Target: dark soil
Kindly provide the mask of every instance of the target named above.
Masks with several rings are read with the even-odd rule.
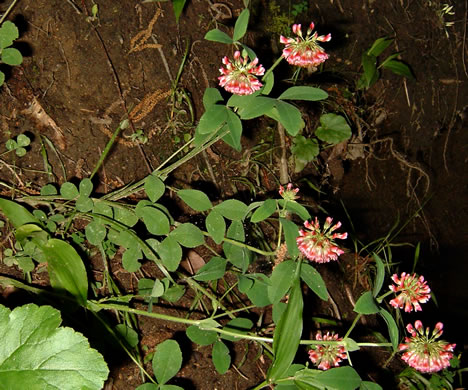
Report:
[[[468,105],[467,68],[468,46],[466,40],[467,0],[452,1],[454,15],[440,15],[445,2],[437,0],[316,0],[296,20],[306,26],[313,19],[320,34],[332,33],[333,39],[326,47],[330,57],[322,73],[304,77],[304,83],[328,89],[330,100],[325,110],[344,114],[352,125],[355,145],[323,152],[317,165],[310,164],[303,172],[291,175],[291,180],[299,185],[306,203],[320,206],[341,219],[349,232],[351,227],[340,202],[344,204],[360,240],[368,242],[386,235],[396,221],[406,224],[395,242],[422,245],[418,271],[425,275],[437,299],[426,321],[431,327],[438,321],[445,322],[446,338],[457,343],[459,352],[466,348],[465,324],[468,320],[465,255],[468,250],[466,222],[466,158]],[[209,0],[190,0],[177,26],[170,2],[154,2],[98,0],[98,19],[90,20],[91,0],[72,1],[54,0],[20,0],[9,17],[21,28],[18,47],[26,57],[22,66],[7,70],[7,81],[0,91],[0,142],[26,132],[34,139],[25,158],[1,157],[0,176],[4,196],[12,196],[11,187],[34,194],[45,184],[89,176],[114,130],[128,111],[140,104],[142,117],[123,133],[99,174],[101,194],[143,178],[181,146],[185,133],[193,134],[189,105],[182,100],[172,107],[166,99],[188,44],[189,53],[179,85],[189,95],[196,121],[203,112],[202,96],[206,86],[215,87],[226,46],[202,40],[207,31],[217,26],[228,33],[243,7],[240,1],[216,3]],[[265,150],[280,143],[266,121],[251,129],[243,142],[243,152],[238,155],[220,143],[180,168],[169,180],[182,187],[197,187],[208,182],[214,199],[233,196],[263,197],[278,187],[280,150],[274,149],[266,168],[249,166],[249,160],[260,143]],[[183,327],[148,319],[141,319],[142,345],[152,350],[159,342],[174,336],[187,350],[182,370],[174,383],[188,389],[247,389],[262,381],[268,366],[253,343],[233,343],[236,367],[220,377],[211,362],[209,347],[194,348],[185,336]],[[410,81],[384,70],[381,79],[367,91],[356,91],[362,54],[376,39],[386,36],[396,38],[388,52],[401,52],[401,58],[410,65],[417,79]],[[253,2],[253,18],[247,43],[258,52],[266,68],[275,59],[271,52],[278,52],[277,38],[266,32],[273,22],[269,0]],[[361,272],[351,260],[336,268],[337,276],[326,274],[328,288],[339,304],[350,299],[343,294],[340,272],[353,274],[347,282],[354,300],[364,288]],[[138,368],[130,361],[113,361],[107,389],[132,389],[142,383]],[[414,247],[394,247],[393,261],[400,262],[401,271],[412,267]],[[131,276],[114,263],[117,279],[130,294],[134,288]],[[154,35],[144,43],[154,45],[136,51],[133,38],[146,29]],[[306,134],[315,129],[320,108],[308,106]],[[150,139],[143,146],[131,140],[130,135],[140,129]],[[45,174],[40,143],[44,144],[53,175]],[[22,274],[0,264],[2,273],[18,277]],[[285,66],[276,77],[290,78],[290,70]],[[319,195],[307,186],[308,180],[327,195]],[[183,305],[190,306],[190,297],[185,297]],[[9,4],[0,0],[2,12]],[[161,308],[175,313],[179,308]],[[148,30],[152,18],[155,26]]]

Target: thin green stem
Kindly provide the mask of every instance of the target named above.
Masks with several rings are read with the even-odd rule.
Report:
[[[384,298],[393,293],[394,292],[390,290],[390,291],[387,292],[376,298],[376,300],[379,304],[380,303],[382,302]]]
[[[13,0],[9,7],[8,8],[5,12],[0,19],[0,25],[1,25],[13,8],[17,2],[19,0]]]
[[[346,339],[350,334],[354,328],[361,317],[363,315],[359,314],[358,314],[353,321],[353,322],[347,332],[344,337]]]
[[[115,141],[121,130],[127,127],[128,125],[128,120],[123,120],[125,121],[120,122],[117,128],[108,142],[97,163],[95,167],[90,176],[91,180],[100,168],[110,151]]]
[[[275,62],[268,70],[264,75],[262,78],[262,82],[263,80],[264,82],[269,75],[279,64],[283,58],[283,56],[280,56]]]

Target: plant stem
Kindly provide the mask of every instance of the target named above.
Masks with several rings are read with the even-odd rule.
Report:
[[[344,339],[346,339],[354,328],[361,317],[361,314],[358,314],[353,321],[353,322],[347,332],[344,337]]]
[[[108,142],[97,163],[95,167],[90,176],[90,179],[92,179],[99,169],[109,153],[109,152],[121,130],[128,126],[128,120],[123,120],[125,121],[120,122],[117,128]]]
[[[275,62],[268,70],[264,75],[262,78],[262,82],[263,80],[264,82],[269,75],[279,64],[283,58],[283,56],[280,56]]]
[[[14,7],[18,0],[13,0],[9,7],[8,8],[5,12],[0,19],[0,25],[2,24],[5,19],[11,11],[13,7]]]

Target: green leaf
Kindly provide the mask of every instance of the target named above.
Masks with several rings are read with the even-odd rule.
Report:
[[[47,244],[42,247],[48,265],[48,269],[51,286],[57,290],[64,290],[71,294],[77,301],[80,305],[85,305],[87,300],[88,283],[86,271],[82,259],[71,245],[64,241],[52,238],[48,240]]]
[[[289,88],[280,95],[278,99],[289,100],[297,100],[316,101],[323,100],[328,97],[328,93],[323,90],[319,88],[304,86],[295,86]]]
[[[359,389],[362,390],[382,390],[382,387],[378,384],[373,382],[367,381],[362,381],[360,386]]]
[[[252,253],[246,248],[241,246],[235,245],[231,243],[225,242],[223,245],[223,249],[227,259],[233,264],[244,272],[247,270],[248,266],[251,262],[252,258]],[[244,228],[242,222],[238,221],[233,221],[230,226],[227,232],[227,237],[235,240],[239,242],[245,242],[245,235]]]
[[[218,340],[213,346],[212,353],[212,360],[217,372],[222,375],[226,373],[230,367],[231,361],[229,350],[227,347],[222,341]]]
[[[241,13],[237,19],[235,24],[233,36],[233,40],[236,41],[240,40],[245,34],[246,33],[249,20],[250,14],[249,10],[246,7]]]
[[[169,385],[165,384],[160,386],[156,389],[161,390],[185,390],[181,387],[176,385]]]
[[[226,259],[219,257],[212,257],[209,262],[202,266],[198,271],[194,278],[199,281],[207,281],[216,280],[222,278],[224,275],[226,267]]]
[[[233,43],[233,39],[225,33],[222,31],[218,29],[213,29],[209,31],[205,35],[204,39],[211,41],[213,41],[222,43],[231,44]]]
[[[315,389],[317,388],[331,390],[354,390],[360,387],[361,379],[354,368],[348,366],[346,367],[339,367],[324,371],[305,369],[300,371],[295,374],[295,382],[300,388]]]
[[[227,118],[226,125],[229,129],[229,133],[224,136],[223,139],[226,143],[236,150],[241,152],[241,137],[243,129],[242,127],[242,123],[238,115],[230,110],[227,110]]]
[[[294,258],[299,255],[299,248],[298,250],[296,239],[299,235],[299,230],[296,224],[289,220],[280,217],[280,222],[282,226],[284,231],[284,235],[289,255]]]
[[[126,250],[125,251],[122,256],[122,265],[126,271],[131,272],[135,272],[139,270],[141,266],[139,260],[142,259],[142,253],[140,247],[137,245],[132,245]]]
[[[373,257],[375,262],[376,262],[376,270],[377,268],[376,278],[374,282],[373,295],[375,298],[378,295],[382,288],[385,276],[385,268],[383,263],[379,256],[375,253],[373,253]]]
[[[285,302],[281,302],[281,301],[274,304],[273,303],[272,311],[272,315],[274,323],[277,325],[287,307],[287,305]]]
[[[220,244],[224,239],[225,234],[226,230],[226,225],[225,221],[223,217],[219,212],[214,209],[208,215],[205,220],[205,223],[207,231],[214,240],[216,244]]]
[[[203,104],[206,111],[210,106],[211,106],[221,101],[222,103],[223,99],[223,98],[221,94],[218,89],[214,88],[206,88],[203,97]]]
[[[67,182],[65,184],[64,182],[60,188],[60,193],[65,199],[70,200],[77,198],[79,196],[79,192],[77,188],[73,183]]]
[[[167,289],[164,293],[162,297],[164,299],[168,301],[169,302],[175,303],[176,302],[183,296],[185,292],[185,288],[183,286],[179,285],[174,285]]]
[[[311,218],[310,214],[305,207],[300,204],[296,202],[292,202],[288,201],[287,203],[284,199],[280,199],[279,198],[278,203],[281,207],[285,206],[287,210],[296,214],[303,220],[307,220]]]
[[[166,215],[161,211],[154,207],[146,206],[142,209],[143,213],[143,221],[146,227],[151,234],[158,235],[164,235],[168,234],[170,230],[170,226],[169,221]]]
[[[133,227],[138,221],[138,218],[133,210],[128,209],[127,207],[121,206],[115,206],[113,207],[114,211],[114,219],[123,224],[129,227]]]
[[[379,313],[384,319],[387,325],[389,334],[390,340],[392,344],[394,351],[398,351],[397,350],[399,343],[399,330],[394,318],[393,317],[388,311],[382,308],[380,308]]]
[[[176,23],[178,24],[180,16],[186,3],[186,0],[172,0],[174,15],[175,15]]]
[[[276,200],[272,199],[268,199],[263,202],[262,203],[252,215],[250,219],[251,223],[257,223],[266,219],[272,215],[276,210],[277,209],[277,205]]]
[[[103,215],[109,217],[109,218],[113,218],[113,211],[112,207],[101,201],[97,200],[94,203],[93,210],[93,214]]]
[[[0,73],[0,86],[3,85],[3,84],[5,80],[5,75],[1,70]]]
[[[190,248],[194,248],[198,246],[203,245],[204,241],[204,237],[202,231],[198,227],[191,223],[184,223],[180,225],[170,233],[170,237],[174,238],[180,245]]]
[[[227,323],[223,329],[234,333],[239,334],[239,337],[223,334],[221,334],[221,338],[234,342],[240,340],[241,336],[247,334],[249,330],[253,328],[253,323],[250,319],[238,317],[231,320]]]
[[[218,337],[217,333],[213,331],[202,330],[198,327],[194,325],[187,327],[186,331],[187,337],[193,342],[203,346],[212,344],[217,341]]]
[[[292,363],[298,349],[303,327],[303,320],[302,316],[303,308],[303,300],[299,277],[296,277],[292,286],[287,308],[283,314],[274,332],[273,341],[274,360],[267,374],[267,380],[273,382],[283,377]]]
[[[177,194],[188,206],[195,210],[200,212],[205,211],[212,208],[212,204],[209,198],[204,192],[197,190],[189,189],[184,190],[178,190]]]
[[[296,160],[302,160],[306,164],[314,160],[318,156],[319,152],[319,145],[315,139],[308,139],[301,135],[297,135],[293,140],[293,145],[291,150]]]
[[[33,304],[28,304],[11,311],[0,304],[0,332],[2,336],[2,346],[0,350],[0,384],[3,389],[20,389],[69,390],[82,389],[97,390],[102,389],[109,372],[102,356],[95,350],[90,348],[89,343],[83,335],[67,327],[59,327],[61,321],[60,312],[49,306],[39,307]]]
[[[260,307],[264,307],[273,303],[269,300],[268,292],[268,288],[270,285],[269,280],[264,274],[259,274],[258,277],[253,280],[253,285],[248,289],[246,293],[248,297],[255,306]]]
[[[15,40],[19,37],[19,33],[18,29],[15,25],[15,24],[9,21],[5,21],[0,27],[0,50],[12,45],[14,40]]]
[[[137,387],[135,390],[162,390],[163,388],[164,387],[151,383],[146,383]]]
[[[240,110],[240,117],[245,120],[254,118],[259,117],[270,111],[274,107],[278,100],[272,98],[259,96],[260,97],[253,97],[249,103],[251,103]]]
[[[274,73],[272,72],[266,77],[265,82],[265,83],[261,92],[264,95],[268,95],[271,91],[273,89],[274,83]]]
[[[381,65],[383,68],[388,69],[394,73],[395,74],[406,77],[410,79],[411,79],[415,78],[411,70],[408,65],[407,66],[404,62],[397,60],[385,60]]]
[[[30,145],[31,140],[30,139],[27,135],[23,134],[19,134],[17,137],[17,142],[18,146],[22,147],[26,147]]]
[[[138,333],[133,329],[126,325],[127,324],[122,323],[115,326],[114,329],[117,335],[121,337],[131,348],[135,348],[138,344],[139,340]]]
[[[181,367],[182,363],[182,354],[178,343],[175,340],[169,339],[163,342],[156,347],[152,363],[154,373],[159,384],[164,384],[177,374]]]
[[[223,105],[211,105],[205,112],[200,119],[197,130],[200,134],[209,134],[213,132],[222,127],[222,125],[226,122],[228,113],[228,109]]]
[[[182,258],[182,249],[178,242],[172,236],[168,236],[157,246],[156,250],[160,257],[165,267],[170,271],[176,271],[179,265]]]
[[[106,227],[101,223],[97,221],[92,221],[86,226],[85,230],[86,238],[92,245],[97,245],[95,246],[102,244],[102,243],[106,236],[107,232]]]
[[[91,194],[93,189],[93,185],[91,180],[88,178],[82,179],[79,185],[79,192],[81,196],[85,197],[89,197]]]
[[[147,194],[149,199],[154,203],[158,201],[164,193],[165,191],[165,186],[162,180],[158,177],[153,175],[149,175],[145,180],[144,184],[144,188],[146,193]]]
[[[389,47],[394,40],[393,38],[383,37],[376,40],[375,40],[371,47],[367,52],[367,54],[371,56],[378,57],[385,49]]]
[[[80,195],[76,201],[75,205],[77,210],[77,211],[85,213],[90,211],[92,210],[94,205],[93,200],[88,197]]]
[[[25,224],[40,224],[39,220],[23,206],[13,201],[1,198],[0,199],[0,209],[3,213],[13,225],[16,229],[17,228]]]
[[[331,113],[325,114],[320,117],[320,122],[322,126],[318,127],[314,134],[321,140],[327,142],[331,144],[337,144],[350,138],[351,136],[351,128],[347,123],[344,117]]]
[[[231,220],[236,221],[240,221],[245,217],[247,210],[247,205],[239,200],[233,199],[228,200],[224,201],[215,206],[214,210],[218,212],[224,217]]]
[[[326,285],[320,274],[314,267],[309,264],[302,264],[301,269],[301,278],[318,297],[327,302],[329,297]]]
[[[274,304],[280,301],[290,288],[294,279],[296,265],[293,261],[289,260],[281,263],[277,265],[274,269],[270,278],[271,284],[268,288],[268,294],[270,301]]]
[[[361,296],[356,303],[354,310],[356,313],[363,314],[375,314],[379,312],[380,310],[375,301],[371,291],[368,291],[361,295]]]
[[[364,52],[361,58],[361,63],[363,67],[362,81],[360,82],[364,88],[368,88],[374,84],[378,80],[379,74],[377,67],[377,58]]]
[[[294,106],[288,103],[278,100],[275,105],[278,114],[279,120],[286,130],[291,136],[295,136],[305,125],[300,111]]]

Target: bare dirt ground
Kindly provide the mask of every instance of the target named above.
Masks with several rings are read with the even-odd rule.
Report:
[[[430,322],[444,321],[448,337],[461,346],[468,344],[462,332],[468,319],[466,277],[468,267],[464,259],[468,246],[466,238],[466,156],[468,113],[468,48],[466,36],[467,0],[447,1],[453,8],[454,15],[442,13],[445,2],[437,0],[320,0],[306,3],[308,8],[296,18],[304,24],[314,21],[320,33],[332,33],[333,39],[327,47],[330,58],[323,73],[304,78],[304,83],[325,88],[331,97],[326,109],[344,114],[353,128],[355,147],[323,152],[318,163],[297,174],[290,168],[291,180],[300,185],[307,203],[320,204],[346,221],[340,201],[344,203],[360,238],[367,242],[385,235],[398,219],[403,223],[417,213],[398,238],[398,242],[421,243],[420,273],[425,275],[437,297],[439,307]],[[229,33],[243,5],[238,1],[190,0],[176,25],[170,2],[156,2],[97,0],[99,12],[95,20],[91,16],[92,1],[20,0],[10,16],[20,29],[18,47],[26,57],[21,67],[6,69],[7,82],[0,90],[0,140],[2,144],[16,135],[27,132],[33,139],[30,149],[24,158],[1,157],[0,168],[3,196],[12,196],[11,186],[34,194],[46,183],[86,177],[91,173],[112,133],[127,112],[139,107],[132,126],[122,134],[100,173],[99,191],[103,193],[143,178],[180,147],[185,134],[193,134],[194,125],[203,112],[202,96],[206,86],[215,87],[226,46],[202,40],[207,31],[215,26]],[[268,168],[253,169],[249,160],[260,143],[277,146],[280,141],[265,121],[250,130],[243,142],[243,153],[235,153],[221,145],[214,145],[209,152],[196,158],[177,171],[169,180],[188,187],[210,182],[213,198],[225,198],[232,195],[261,196],[276,190],[280,152],[275,149],[265,163]],[[209,358],[209,349],[200,348],[187,357],[176,384],[188,389],[246,389],[262,381],[267,364],[257,358],[258,351],[253,344],[236,345],[236,367],[223,376],[217,374]],[[417,79],[407,80],[384,70],[380,81],[367,91],[356,91],[362,54],[376,39],[384,36],[396,38],[389,51],[401,53],[401,58],[411,67]],[[278,54],[277,36],[268,31],[275,19],[270,0],[254,1],[248,43],[260,55],[265,66]],[[173,335],[182,343],[189,343],[183,335],[183,328],[144,319],[141,324],[142,343],[150,348]],[[115,359],[111,364],[111,377],[108,388],[131,389],[141,383],[138,368],[129,361]],[[181,98],[172,106],[167,99],[187,46],[189,51],[179,85],[179,97],[186,92],[192,107]],[[413,249],[395,248],[395,260],[411,263]],[[306,112],[311,133],[315,127],[319,112]],[[46,174],[40,144],[46,151],[53,174]],[[136,143],[132,134],[139,130],[149,139],[146,144]],[[308,180],[327,194],[319,196],[306,185]],[[291,76],[287,67],[281,68],[285,79]],[[120,282],[131,291],[133,286],[119,277]],[[9,3],[0,0],[0,9],[5,10]],[[289,2],[278,3],[287,11]],[[1,272],[14,274],[2,265]],[[357,151],[351,160],[349,150]],[[327,285],[332,294],[335,286]],[[191,124],[191,108],[195,122]]]

